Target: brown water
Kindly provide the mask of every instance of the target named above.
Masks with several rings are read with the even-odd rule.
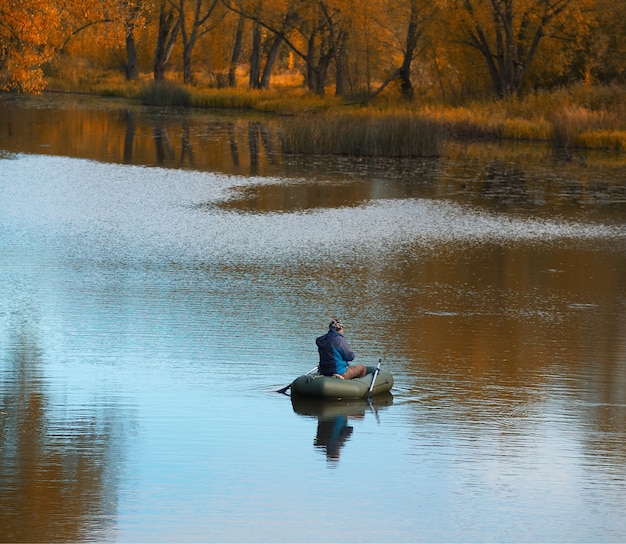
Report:
[[[542,145],[451,144],[440,159],[393,161],[281,156],[278,141],[280,120],[211,113],[147,109],[122,102],[57,97],[29,100],[2,97],[0,104],[0,344],[0,541],[159,541],[622,542],[626,537],[626,186],[624,157],[596,152],[570,161]],[[334,314],[342,317],[360,362],[373,363],[380,357],[396,379],[392,394],[368,403],[298,403],[274,392],[317,362],[313,341]]]

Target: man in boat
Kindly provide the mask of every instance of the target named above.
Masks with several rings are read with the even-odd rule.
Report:
[[[352,349],[343,336],[343,325],[339,320],[333,319],[330,323],[328,331],[325,335],[321,336],[316,339],[320,359],[319,366],[319,372],[326,376],[333,376],[343,379],[351,379],[365,376],[366,372],[366,368],[363,364],[349,365],[349,362],[354,360],[355,354]]]

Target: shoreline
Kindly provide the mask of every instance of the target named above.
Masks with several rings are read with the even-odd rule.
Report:
[[[72,96],[108,100],[126,100],[147,107],[174,107],[192,111],[207,111],[242,112],[288,119],[291,129],[305,133],[305,145],[297,145],[298,152],[308,154],[339,154],[358,155],[352,146],[335,152],[336,145],[326,146],[321,134],[335,133],[339,140],[364,140],[370,145],[360,154],[385,157],[406,156],[406,143],[398,149],[392,140],[400,133],[408,142],[432,140],[440,141],[527,142],[542,142],[568,153],[574,150],[603,150],[621,154],[626,152],[626,86],[578,86],[516,98],[496,100],[472,101],[460,106],[440,104],[383,100],[364,106],[331,97],[312,96],[297,88],[256,91],[244,89],[202,89],[186,87],[169,81],[165,85],[135,84],[113,90],[63,89],[52,85],[39,96]],[[425,153],[419,150],[411,156],[432,156],[432,146]],[[349,126],[350,134],[337,133],[338,127]],[[0,96],[18,96],[3,92]]]

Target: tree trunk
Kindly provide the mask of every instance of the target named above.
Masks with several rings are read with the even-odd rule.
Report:
[[[333,50],[324,51],[324,43],[322,39],[318,44],[318,34],[314,31],[310,36],[308,42],[306,62],[307,62],[307,84],[310,91],[320,96],[324,96],[329,66],[333,56]]]
[[[261,48],[262,34],[260,25],[256,21],[253,25],[253,29],[252,46],[250,60],[249,87],[253,89],[260,89],[260,75],[261,53]]]
[[[190,84],[193,82],[192,65],[191,59],[192,47],[184,47],[183,54],[183,84]]]
[[[320,96],[325,96],[325,90],[331,58],[328,54],[322,57],[319,63],[316,71],[317,77],[316,93]]]
[[[315,70],[315,33],[312,33],[309,37],[307,45],[306,62],[306,82],[309,92],[315,92],[317,76]]]
[[[346,93],[346,89],[348,80],[348,68],[347,49],[346,45],[347,39],[347,33],[342,33],[340,41],[337,47],[337,53],[335,61],[336,74],[335,83],[335,96],[342,96]]]
[[[134,28],[129,28],[126,37],[126,50],[127,54],[126,75],[127,80],[131,81],[133,80],[137,80],[139,76],[138,71],[137,56],[136,45],[134,37]]]
[[[409,24],[407,30],[406,42],[403,60],[399,73],[401,91],[404,97],[408,100],[413,100],[414,96],[414,90],[411,79],[411,66],[415,53],[419,36],[418,9],[416,0],[411,0],[410,5],[410,13]]]
[[[179,29],[178,22],[174,9],[169,7],[166,0],[162,0],[160,5],[159,22],[154,58],[153,69],[153,76],[155,81],[163,81],[165,78],[166,67],[178,34]]]
[[[244,27],[245,23],[245,19],[243,15],[240,15],[235,36],[235,41],[231,58],[230,66],[228,74],[228,83],[229,87],[236,87],[237,82],[236,79],[236,73],[237,67],[241,53]]]
[[[268,89],[270,85],[270,80],[273,69],[277,59],[280,48],[283,42],[283,36],[279,34],[274,36],[270,50],[268,54],[263,72],[260,82],[260,88],[264,89]]]

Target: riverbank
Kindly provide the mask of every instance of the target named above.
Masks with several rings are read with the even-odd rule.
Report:
[[[419,101],[407,103],[391,91],[368,102],[330,97],[313,96],[297,85],[287,85],[264,91],[241,89],[215,89],[184,86],[174,82],[156,84],[150,81],[128,82],[120,78],[101,75],[77,83],[70,87],[54,80],[48,89],[136,99],[148,105],[185,107],[207,109],[230,109],[262,112],[294,118],[287,140],[287,148],[302,153],[327,153],[402,156],[420,156],[436,154],[441,139],[534,141],[550,143],[567,154],[573,149],[598,149],[626,152],[626,87],[616,85],[604,86],[582,85],[498,100],[473,100],[457,105]],[[348,138],[360,143],[356,146],[337,145]],[[402,128],[403,139],[397,140],[397,126]],[[328,137],[330,129],[337,136],[331,141]],[[344,131],[337,132],[338,127],[344,127]],[[412,149],[410,142],[418,142]]]

